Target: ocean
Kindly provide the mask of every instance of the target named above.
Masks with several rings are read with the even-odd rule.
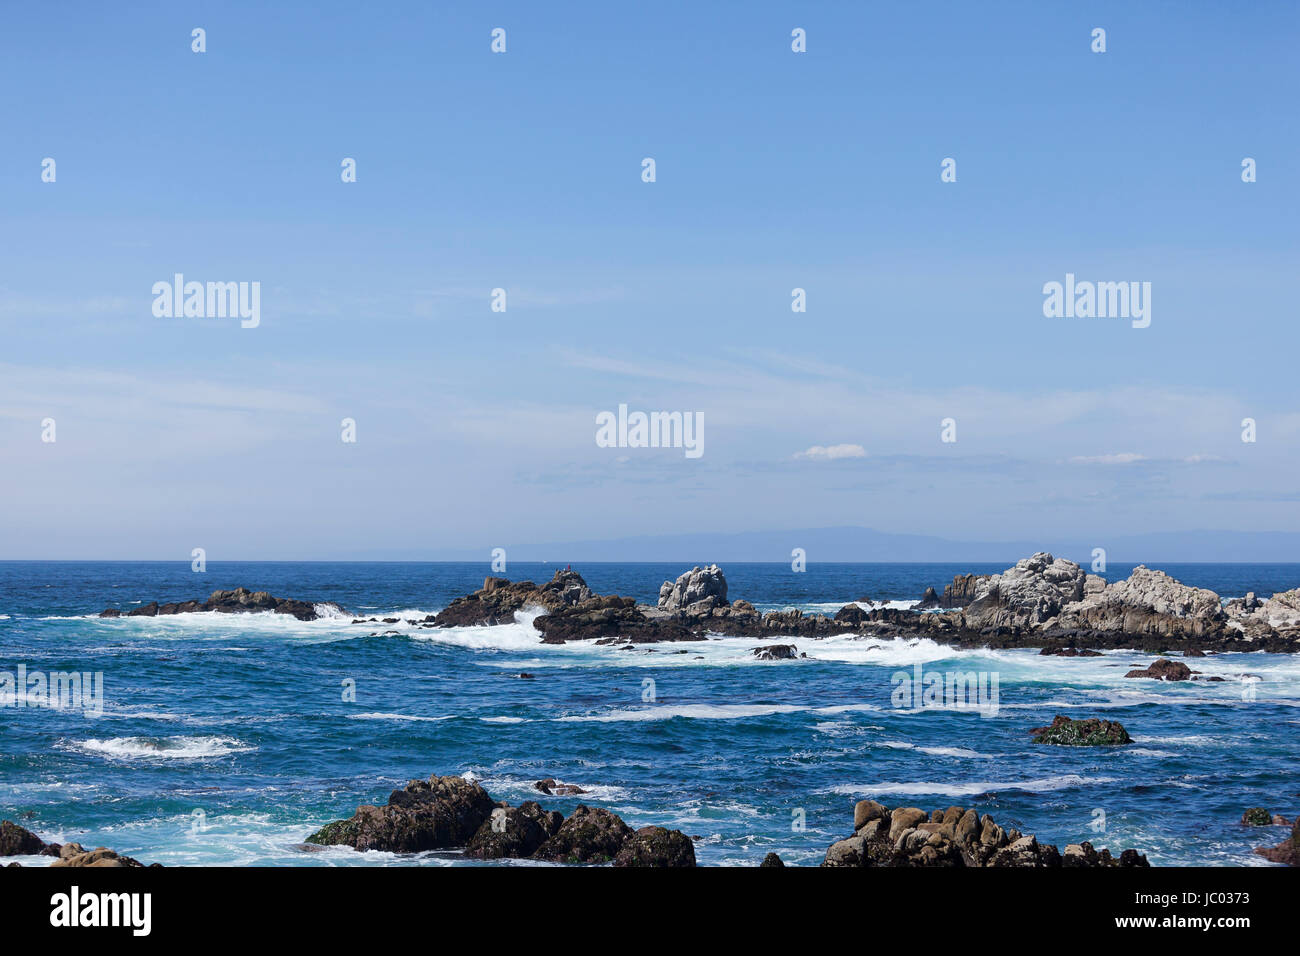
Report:
[[[338,602],[361,617],[421,618],[480,586],[491,569],[484,563],[211,563],[201,575],[180,562],[0,562],[0,673],[102,672],[102,713],[0,696],[0,814],[55,842],[71,840],[167,865],[483,865],[447,851],[408,857],[335,848],[307,852],[298,846],[311,831],[430,773],[473,775],[496,798],[570,811],[580,802],[606,807],[634,826],[657,824],[691,833],[703,865],[755,865],[771,850],[791,864],[816,865],[830,843],[851,832],[853,802],[870,796],[890,806],[972,806],[1043,841],[1138,849],[1155,865],[1266,865],[1251,848],[1280,841],[1281,833],[1239,826],[1242,809],[1258,805],[1293,817],[1300,808],[1296,769],[1300,708],[1300,660],[1286,655],[1223,654],[1187,662],[1223,682],[1159,683],[1122,677],[1152,655],[1117,651],[1093,658],[1040,657],[1036,651],[959,651],[922,640],[789,639],[807,659],[762,663],[747,638],[653,645],[633,652],[583,643],[543,647],[530,624],[431,630],[401,624],[351,624],[351,615],[308,622],[273,614],[99,619],[103,608],[204,598],[214,589],[244,586],[287,598]],[[1005,565],[809,564],[803,574],[781,564],[727,564],[729,594],[766,610],[793,607],[831,614],[855,598],[909,602],[960,573],[1001,571]],[[897,675],[917,673],[938,671],[997,675],[996,714],[896,705]],[[1300,565],[1164,565],[1179,580],[1233,597],[1252,589],[1262,597],[1300,584]],[[1121,720],[1137,743],[1124,748],[1051,748],[1031,744],[1027,733],[1059,713]],[[577,565],[594,591],[624,593],[650,603],[685,564]],[[580,785],[585,795],[548,798],[532,787],[545,776]],[[560,565],[511,564],[505,576],[544,583]],[[1132,569],[1112,564],[1106,577],[1117,581]]]

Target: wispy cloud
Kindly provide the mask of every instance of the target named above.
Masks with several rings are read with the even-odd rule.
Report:
[[[855,444],[838,444],[829,446],[814,445],[803,451],[797,453],[792,457],[799,459],[823,461],[851,458],[865,458],[867,453],[861,445]]]

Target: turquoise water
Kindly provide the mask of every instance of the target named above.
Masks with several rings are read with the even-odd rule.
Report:
[[[483,583],[485,564],[214,563],[197,575],[184,563],[0,563],[0,670],[103,672],[103,712],[17,705],[11,692],[0,707],[0,813],[53,840],[75,840],[167,864],[388,865],[412,859],[339,849],[307,853],[295,847],[312,830],[420,775],[473,773],[498,800],[537,798],[531,782],[549,776],[587,788],[581,798],[540,797],[542,804],[569,812],[580,801],[610,808],[635,826],[654,822],[693,834],[703,864],[755,864],[771,849],[791,863],[819,863],[828,843],[849,832],[853,802],[869,795],[891,805],[972,806],[1043,840],[1139,848],[1156,864],[1264,864],[1250,849],[1282,838],[1237,824],[1244,807],[1260,805],[1292,817],[1300,808],[1296,774],[1300,661],[1282,655],[1221,655],[1188,662],[1224,683],[1167,684],[1123,679],[1125,670],[1152,657],[1122,651],[1085,659],[1040,658],[1034,651],[960,652],[924,641],[795,640],[807,661],[756,662],[751,640],[731,639],[630,651],[588,645],[542,646],[526,619],[503,627],[426,630],[401,625],[351,625],[351,616],[305,623],[277,615],[187,615],[165,618],[97,619],[101,608],[205,597],[211,590],[243,585],[298,599],[336,601],[365,616],[423,617]],[[792,606],[831,612],[857,597],[909,601],[960,572],[1001,570],[991,565],[812,565],[801,575],[784,565],[726,565],[731,594],[765,609]],[[999,694],[996,715],[893,706],[893,676],[919,665],[930,671],[996,674]],[[1176,578],[1233,596],[1254,590],[1262,595],[1300,584],[1300,565],[1167,565]],[[1034,747],[1026,734],[1058,713],[1123,720],[1137,744],[1104,751]],[[650,600],[684,565],[607,564],[578,567],[592,587]],[[511,565],[509,577],[546,581],[556,566]],[[416,857],[431,866],[464,863],[455,852]],[[344,700],[345,681],[355,681],[356,701]]]

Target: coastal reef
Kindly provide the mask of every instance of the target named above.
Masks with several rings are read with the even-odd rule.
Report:
[[[1099,649],[1133,649],[1201,657],[1205,651],[1247,651],[1294,652],[1300,649],[1300,589],[1282,592],[1262,602],[1253,595],[1225,602],[1213,591],[1186,586],[1163,572],[1138,566],[1128,578],[1113,583],[1084,571],[1078,564],[1041,551],[996,575],[957,575],[940,596],[932,586],[914,608],[902,609],[864,599],[844,605],[835,615],[805,614],[798,609],[760,613],[749,601],[730,598],[724,571],[716,565],[693,568],[661,586],[656,605],[639,604],[632,597],[595,594],[577,571],[561,570],[544,586],[489,576],[479,591],[457,599],[422,626],[439,627],[512,623],[519,612],[541,612],[532,621],[543,643],[558,644],[579,640],[628,645],[673,641],[701,641],[713,636],[822,638],[839,635],[887,638],[930,638],[940,643],[972,647],[1039,647],[1042,653],[1066,657],[1095,656]],[[1195,679],[1187,665],[1162,659],[1134,676],[1168,680]]]
[[[358,850],[380,850],[402,853],[463,848],[467,856],[483,859],[522,858],[561,863],[612,864],[622,867],[694,867],[696,863],[692,838],[678,831],[650,825],[634,830],[613,812],[580,804],[567,819],[558,811],[545,811],[536,801],[527,801],[517,807],[493,800],[479,783],[461,777],[432,775],[428,780],[411,780],[404,789],[392,791],[385,806],[360,805],[352,817],[328,824],[306,838],[309,845],[346,845]]]
[[[214,590],[206,601],[192,601],[160,604],[154,601],[125,612],[110,607],[100,613],[99,617],[104,618],[171,615],[185,613],[211,612],[230,613],[272,612],[291,615],[300,621],[314,621],[320,616],[319,611],[323,606],[339,613],[345,612],[341,606],[332,602],[321,602],[313,603],[290,599],[277,598],[265,591],[252,591],[242,587],[232,590]]]

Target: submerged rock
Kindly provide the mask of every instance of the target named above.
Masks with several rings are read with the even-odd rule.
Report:
[[[1132,739],[1121,723],[1092,718],[1076,720],[1058,714],[1050,726],[1036,728],[1031,731],[1034,743],[1069,746],[1101,746],[1124,745],[1132,743]]]

